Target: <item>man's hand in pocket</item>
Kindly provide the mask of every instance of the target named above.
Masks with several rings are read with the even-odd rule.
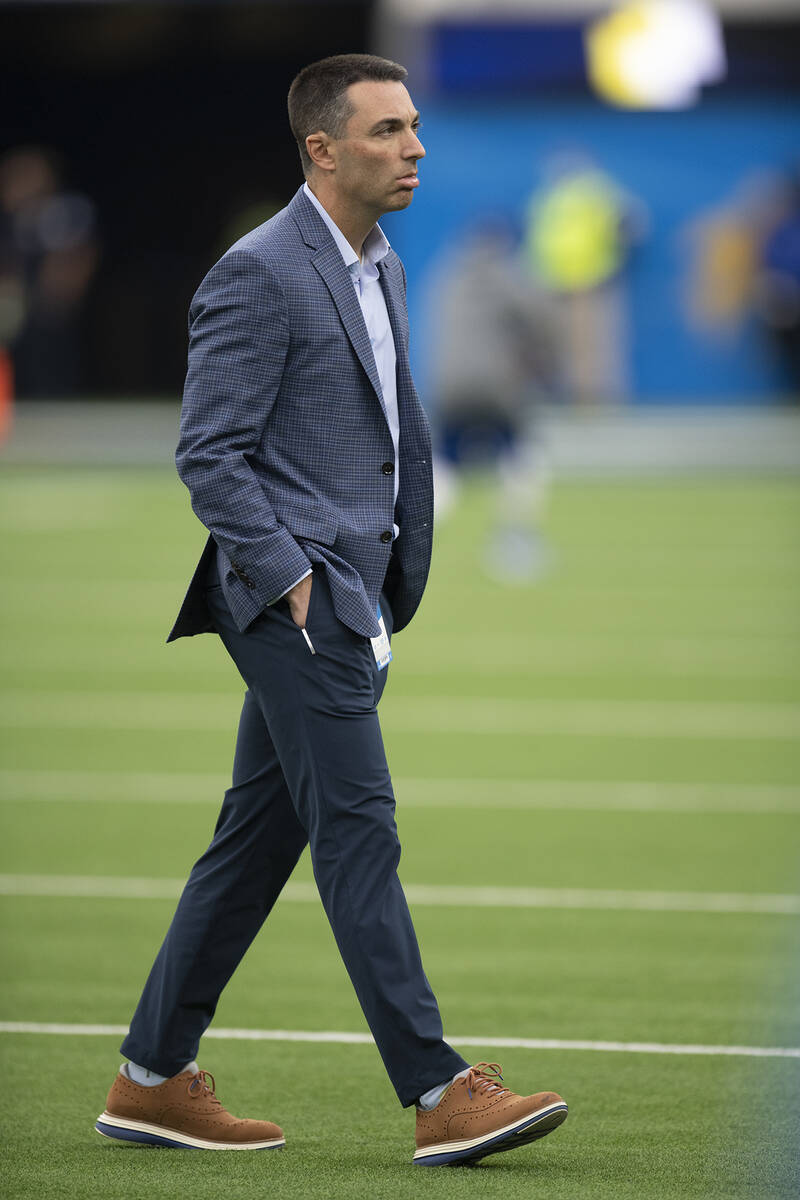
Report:
[[[289,605],[292,618],[300,628],[305,628],[312,586],[313,575],[309,574],[286,593],[286,598]]]

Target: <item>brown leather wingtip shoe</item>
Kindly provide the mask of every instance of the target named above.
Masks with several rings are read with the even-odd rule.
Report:
[[[225,1109],[216,1096],[214,1077],[208,1072],[186,1070],[156,1086],[148,1087],[137,1084],[128,1077],[123,1066],[108,1093],[106,1108],[95,1124],[95,1129],[105,1137],[137,1144],[171,1148],[188,1148],[218,1150],[262,1150],[284,1148],[285,1140],[282,1130],[271,1122],[236,1118]]]
[[[567,1104],[556,1093],[544,1092],[528,1096],[520,1096],[503,1087],[500,1065],[480,1062],[451,1084],[436,1107],[430,1110],[417,1109],[415,1165],[437,1166],[473,1162],[494,1153],[510,1150],[545,1136],[565,1120],[568,1112]]]

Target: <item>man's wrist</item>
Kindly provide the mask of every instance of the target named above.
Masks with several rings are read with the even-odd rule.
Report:
[[[299,578],[278,597],[269,603],[268,607],[276,603],[281,599],[285,599],[292,590],[301,582],[312,574],[312,569],[310,568],[302,574]]]

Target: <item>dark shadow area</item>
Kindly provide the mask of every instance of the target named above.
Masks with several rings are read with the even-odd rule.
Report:
[[[98,394],[175,394],[181,387],[185,366],[187,304],[199,281],[228,243],[287,202],[301,181],[298,155],[287,124],[285,97],[294,74],[306,63],[329,54],[366,49],[367,3],[294,3],[3,5],[0,9],[0,74],[5,95],[0,128],[0,156],[15,147],[40,146],[54,156],[63,190],[88,198],[94,207],[97,265],[80,314],[75,392]]]

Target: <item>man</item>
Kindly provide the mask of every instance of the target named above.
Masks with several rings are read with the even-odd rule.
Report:
[[[417,1107],[416,1161],[430,1165],[472,1159],[540,1137],[566,1118],[566,1106],[556,1094],[518,1097],[498,1083],[499,1069],[484,1063],[471,1068],[446,1042],[396,871],[399,855],[392,790],[376,712],[389,661],[388,634],[407,625],[420,601],[430,563],[432,511],[429,430],[408,370],[404,269],[375,222],[381,214],[410,205],[423,152],[402,66],[372,56],[343,54],[300,71],[289,92],[289,114],[307,180],[286,209],[234,245],[203,281],[191,306],[189,360],[177,461],[194,508],[211,535],[170,638],[216,630],[247,684],[232,777],[211,845],[193,869],[121,1049],[127,1057],[95,1128],[110,1137],[165,1146],[260,1149],[284,1146],[283,1132],[269,1121],[238,1120],[221,1108],[212,1078],[192,1061],[224,987],[269,912],[308,841],[320,895],[353,985],[400,1101]]]

